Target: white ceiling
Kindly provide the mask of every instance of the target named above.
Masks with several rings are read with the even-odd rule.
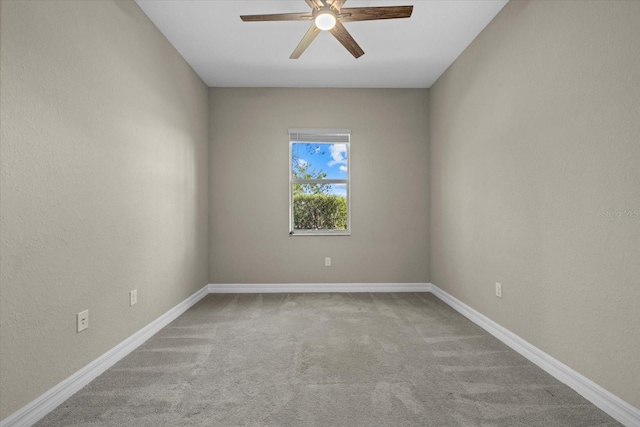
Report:
[[[298,60],[290,60],[290,55],[309,27],[310,22],[242,22],[239,15],[303,12],[311,12],[304,0],[136,0],[137,3],[209,87],[350,87],[373,88],[429,88],[503,7],[509,0],[349,0],[344,7],[414,5],[412,18],[402,19],[344,23],[347,29],[366,53],[359,59],[354,59],[330,33],[322,32]]]

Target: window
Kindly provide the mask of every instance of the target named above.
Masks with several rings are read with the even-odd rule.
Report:
[[[350,167],[350,129],[329,130],[321,129],[289,129],[289,213],[290,235],[350,235],[350,187],[349,183]]]

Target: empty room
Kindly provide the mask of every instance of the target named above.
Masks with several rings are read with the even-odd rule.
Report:
[[[34,426],[640,426],[640,0],[0,0],[0,427]]]

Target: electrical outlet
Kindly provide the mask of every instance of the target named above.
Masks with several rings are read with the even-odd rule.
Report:
[[[137,304],[137,289],[130,291],[130,306]]]
[[[84,310],[84,311],[77,313],[77,331],[78,333],[88,328],[89,326],[89,314],[88,310]]]
[[[497,283],[496,281],[495,288],[495,293],[497,297],[502,298],[502,287],[501,283]]]
[[[325,267],[330,267],[331,265],[331,258],[329,257],[325,257]]]

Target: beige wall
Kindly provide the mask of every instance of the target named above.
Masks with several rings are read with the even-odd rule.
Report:
[[[640,1],[531,1],[511,1],[430,90],[430,214],[432,282],[633,405],[640,408],[640,261]],[[503,283],[503,299],[494,297],[494,282]]]
[[[427,90],[363,89],[217,89],[210,90],[210,279],[212,283],[290,283],[427,282],[429,278],[428,258],[427,105]],[[352,128],[351,157],[351,236],[318,236],[288,237],[288,127],[305,128]],[[324,256],[332,256],[332,267],[324,267]]]
[[[133,1],[80,1],[69,2],[49,1],[5,1],[1,2],[1,147],[1,223],[2,241],[0,319],[0,420],[6,417],[167,311],[207,283],[208,259],[207,179],[208,89]],[[90,313],[90,328],[78,335],[75,331],[75,314],[86,308]],[[129,308],[128,291],[138,288],[138,305]]]

